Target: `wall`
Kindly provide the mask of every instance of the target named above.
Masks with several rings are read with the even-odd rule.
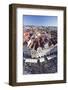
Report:
[[[33,4],[48,5],[62,6],[66,6],[68,11],[68,4],[67,5],[68,1],[68,0],[0,0],[0,90],[23,90],[21,89],[26,90],[36,90],[34,89],[42,90],[40,89],[45,90],[52,90],[50,89],[55,90],[53,89],[58,90],[58,89],[61,90],[61,89],[65,90],[63,89],[67,90],[68,88],[68,83],[64,84],[60,84],[46,85],[41,85],[31,86],[27,86],[21,87],[23,86],[17,87],[12,87],[8,85],[8,75],[9,65],[8,67],[9,63],[9,13],[8,9],[9,11],[9,6],[7,6],[11,3],[20,3],[29,4]],[[67,11],[67,16],[68,14],[68,13]],[[67,20],[68,22],[68,17]],[[67,28],[68,30],[68,25]],[[68,36],[67,37],[68,39]],[[68,82],[68,79],[67,80]]]

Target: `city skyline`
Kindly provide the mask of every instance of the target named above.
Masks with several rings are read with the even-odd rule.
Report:
[[[57,16],[45,16],[33,15],[24,15],[23,18],[24,25],[28,25],[41,26],[41,25],[44,26],[57,26]]]

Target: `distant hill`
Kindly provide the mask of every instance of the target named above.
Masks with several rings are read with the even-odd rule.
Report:
[[[57,31],[57,27],[55,26],[40,26],[28,25],[24,25],[24,31],[31,30],[32,29],[33,30],[37,29],[35,30],[44,30],[53,31]]]

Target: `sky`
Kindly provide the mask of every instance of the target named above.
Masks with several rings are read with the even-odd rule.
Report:
[[[31,15],[24,15],[23,18],[24,25],[29,25],[42,26],[40,25],[45,26],[57,26],[57,16],[43,16]]]

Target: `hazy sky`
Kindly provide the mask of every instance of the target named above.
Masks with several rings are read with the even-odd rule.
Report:
[[[31,15],[25,15],[23,16],[24,24],[25,25],[31,25],[42,26],[40,25],[45,26],[57,26],[57,16],[43,16]]]

